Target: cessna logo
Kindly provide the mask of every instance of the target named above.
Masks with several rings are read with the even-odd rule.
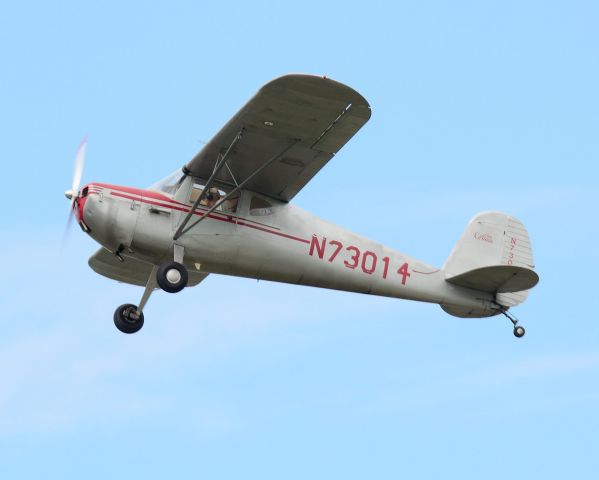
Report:
[[[474,234],[474,238],[477,240],[483,241],[489,243],[493,243],[493,238],[491,234],[485,233],[475,232]]]

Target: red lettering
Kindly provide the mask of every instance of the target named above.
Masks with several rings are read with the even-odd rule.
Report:
[[[343,246],[341,242],[334,240],[333,240],[328,243],[331,245],[335,245],[336,247],[335,251],[333,253],[328,260],[330,262],[332,262],[336,257],[339,253]]]
[[[313,235],[311,241],[309,255],[313,256],[315,249],[317,254],[320,259],[323,259],[325,250],[326,241],[326,237],[323,237],[321,244],[318,243],[318,239],[316,235]]]
[[[401,275],[402,277],[402,285],[406,284],[407,277],[410,277],[411,275],[408,270],[408,263],[404,263],[398,270],[397,273]]]
[[[375,253],[370,251],[366,251],[363,256],[362,259],[361,267],[364,273],[371,274],[375,271],[377,262],[377,257]],[[367,259],[370,258],[371,262],[370,267],[366,267]]]
[[[382,262],[383,260],[384,266],[383,275],[383,279],[386,279],[387,277],[390,259],[390,258],[386,256],[387,257],[383,257]]]
[[[357,247],[353,246],[350,246],[346,248],[347,251],[351,251],[355,252],[353,256],[350,257],[352,261],[352,263],[351,263],[346,260],[345,259],[344,263],[347,268],[354,269],[358,266],[359,262],[360,255],[360,251]]]

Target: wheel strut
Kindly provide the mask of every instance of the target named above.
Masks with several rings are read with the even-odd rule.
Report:
[[[114,322],[117,329],[124,333],[130,334],[138,332],[142,327],[144,323],[144,317],[143,310],[156,286],[156,273],[158,269],[158,266],[154,266],[150,274],[145,288],[139,304],[138,306],[131,304],[125,304],[118,307],[114,314]]]
[[[520,325],[519,324],[519,320],[512,314],[508,312],[507,308],[501,311],[502,314],[512,322],[514,328],[513,331],[514,335],[518,338],[524,337],[525,333],[525,328]]]

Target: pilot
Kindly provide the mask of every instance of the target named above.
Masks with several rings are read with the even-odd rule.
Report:
[[[220,202],[221,196],[219,190],[215,187],[211,187],[209,190],[208,194],[206,195],[207,205],[210,208],[215,205],[219,200]]]

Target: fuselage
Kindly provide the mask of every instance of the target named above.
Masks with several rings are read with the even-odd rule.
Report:
[[[100,183],[88,183],[77,202],[77,219],[90,236],[107,249],[125,258],[132,257],[156,265],[172,257],[174,243],[184,248],[184,264],[191,271],[230,275],[354,292],[458,306],[480,310],[496,311],[493,294],[446,283],[443,270],[427,264],[388,247],[323,220],[295,206],[249,191],[242,191],[234,211],[214,211],[174,242],[172,236],[191,207],[189,192],[194,179],[188,178],[171,195],[153,190],[124,187]],[[209,207],[199,206],[193,213],[191,223],[203,217]]]

